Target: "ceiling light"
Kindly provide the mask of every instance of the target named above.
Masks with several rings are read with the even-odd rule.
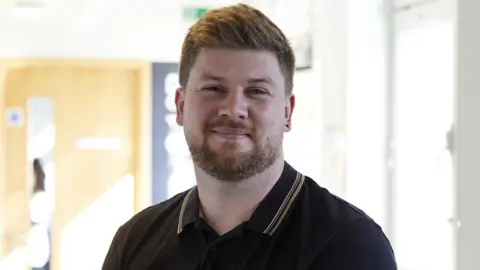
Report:
[[[42,14],[44,10],[44,6],[39,2],[31,1],[19,1],[14,4],[13,13],[14,17],[30,18],[37,17]]]

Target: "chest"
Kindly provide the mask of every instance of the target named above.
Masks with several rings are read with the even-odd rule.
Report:
[[[304,242],[301,231],[287,233],[281,233],[271,236],[255,232],[248,232],[234,233],[215,238],[210,236],[206,233],[192,229],[181,234],[170,236],[147,242],[129,263],[126,269],[144,270],[165,270],[172,269],[192,270],[196,269],[209,270],[236,270],[277,269],[308,270],[303,266],[308,264],[308,257],[303,250]]]

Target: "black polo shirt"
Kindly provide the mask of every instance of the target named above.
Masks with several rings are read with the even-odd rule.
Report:
[[[252,270],[256,269],[329,270],[397,270],[393,253],[389,242],[379,226],[362,211],[318,186],[313,180],[301,174],[286,163],[281,177],[257,208],[248,222],[244,222],[231,231],[220,236],[203,220],[199,216],[199,201],[197,191],[195,187],[168,200],[144,210],[120,227],[113,240],[102,269],[107,270],[182,270],[205,269],[225,270],[236,269]]]

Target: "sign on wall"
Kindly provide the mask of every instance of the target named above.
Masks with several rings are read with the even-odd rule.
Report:
[[[24,116],[23,109],[21,108],[17,108],[14,107],[6,109],[5,115],[6,119],[6,126],[9,127],[22,127],[24,124]]]
[[[193,21],[191,22],[198,20],[208,9],[204,7],[200,7],[188,6],[183,8],[183,19],[187,21]]]

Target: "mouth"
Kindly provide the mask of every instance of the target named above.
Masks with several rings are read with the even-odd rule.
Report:
[[[240,139],[247,138],[251,137],[251,135],[244,131],[239,129],[229,128],[225,128],[221,127],[223,128],[216,128],[212,129],[212,133],[225,138],[232,139]]]

